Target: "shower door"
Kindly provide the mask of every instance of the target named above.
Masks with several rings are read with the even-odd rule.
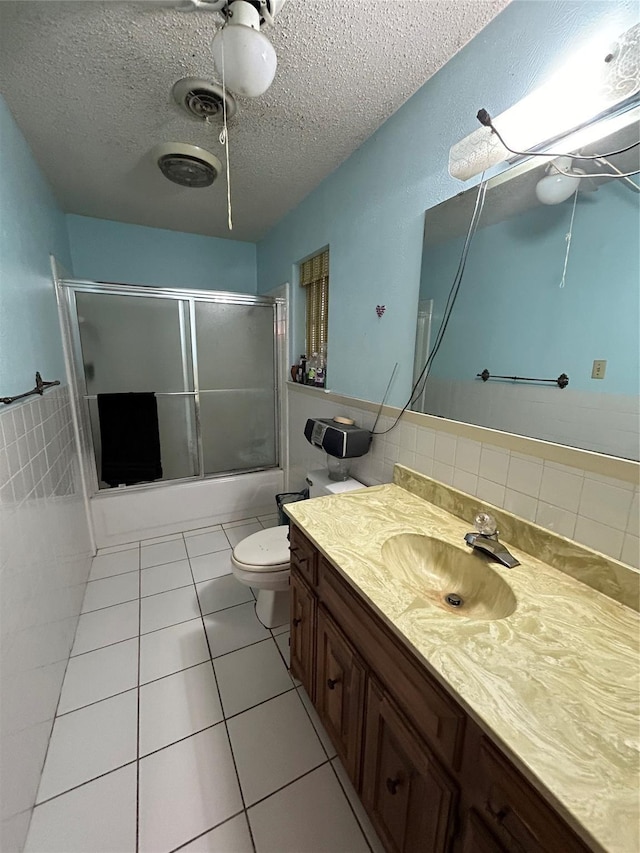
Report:
[[[85,400],[84,416],[93,441],[98,489],[110,488],[101,479],[101,444],[97,397],[100,393],[155,392],[157,402],[163,481],[199,478],[258,470],[278,466],[277,381],[275,337],[276,304],[273,299],[218,292],[188,291],[63,281],[73,336],[73,346],[79,396]]]
[[[243,305],[196,301],[194,306],[198,385],[198,397],[204,474],[208,475],[233,470],[249,470],[272,467],[276,464],[276,453],[274,319],[273,311],[263,305]]]

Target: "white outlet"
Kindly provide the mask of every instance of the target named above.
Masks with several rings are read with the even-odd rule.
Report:
[[[593,379],[603,379],[605,376],[607,361],[605,360],[594,360],[593,365],[591,377]]]

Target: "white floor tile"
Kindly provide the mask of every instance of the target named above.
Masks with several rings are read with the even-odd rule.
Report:
[[[222,530],[196,535],[189,535],[185,536],[186,547],[189,557],[195,557],[227,549],[229,547],[227,538]]]
[[[186,559],[187,555],[183,539],[181,535],[179,538],[159,543],[141,546],[141,568],[148,568],[154,566]]]
[[[181,848],[180,853],[253,853],[254,850],[248,827],[246,815],[243,813],[229,820],[220,826]]]
[[[142,684],[200,663],[209,659],[209,653],[201,619],[197,618],[174,626],[145,635],[140,638],[140,683]]]
[[[24,853],[114,853],[136,853],[136,766],[132,764],[104,776],[39,806],[34,809]]]
[[[269,528],[279,526],[279,517],[276,513],[272,515],[258,517],[258,520],[261,524],[263,528]]]
[[[376,832],[353,786],[343,765],[339,758],[334,758],[331,763],[338,777],[340,783],[349,801],[359,823],[361,828],[365,835],[373,853],[385,853],[385,849]]]
[[[302,778],[250,809],[248,813],[257,853],[337,853],[369,853],[369,848],[331,767],[327,764]]]
[[[289,643],[290,637],[290,633],[288,630],[281,633],[276,636],[275,640],[287,668],[288,669],[290,665],[290,647]]]
[[[327,760],[325,753],[296,692],[292,691],[270,700],[231,719],[227,722],[243,794],[247,805],[251,805],[306,772]]]
[[[190,586],[155,595],[141,599],[140,606],[141,634],[145,634],[155,630],[195,618],[200,614],[195,588]]]
[[[211,662],[206,662],[142,686],[140,690],[140,756],[145,755],[195,733],[222,720],[223,716]]]
[[[316,710],[303,687],[301,686],[297,688],[299,696],[302,701],[314,727],[329,758],[333,758],[337,754],[332,742],[324,727]]]
[[[273,640],[265,640],[216,659],[215,666],[224,712],[226,717],[239,713],[257,704],[293,688],[293,684],[283,664]]]
[[[60,715],[136,687],[138,682],[138,638],[129,640],[102,648],[70,659],[67,668],[63,684],[57,713]]]
[[[139,629],[139,602],[134,601],[81,615],[78,622],[74,644],[71,654],[76,655],[131,638],[137,637]]]
[[[211,613],[254,600],[253,593],[249,587],[240,583],[232,574],[198,583],[196,587],[201,609],[203,616]]]
[[[225,533],[232,548],[233,548],[241,541],[250,535],[264,529],[258,520],[250,524],[245,524],[230,528],[225,528]]]
[[[140,766],[139,813],[139,853],[163,853],[189,841],[242,809],[242,802],[224,723],[179,742],[141,760]]]
[[[193,582],[188,560],[183,560],[141,570],[141,593],[143,597],[187,586]]]
[[[139,576],[137,571],[127,573],[103,579],[91,581],[87,584],[81,612],[85,613],[129,601],[136,600],[139,596]]]
[[[275,628],[271,629],[274,636],[277,636],[283,633],[290,631],[290,624],[288,622],[284,624]]]
[[[270,633],[259,621],[255,613],[255,601],[205,616],[204,622],[213,658],[270,637]]]
[[[136,759],[137,725],[137,691],[130,691],[57,718],[54,725],[36,802],[41,802]]]
[[[130,548],[114,552],[104,553],[100,551],[93,559],[88,581],[96,580],[138,570],[140,556],[138,546],[133,549]]]
[[[196,583],[232,573],[231,558],[231,549],[227,548],[221,551],[196,557],[189,557],[194,579]]]

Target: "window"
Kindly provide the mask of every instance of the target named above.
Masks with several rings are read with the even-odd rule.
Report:
[[[328,330],[329,253],[327,249],[300,264],[300,285],[306,290],[306,352],[309,357],[314,353],[326,354]]]

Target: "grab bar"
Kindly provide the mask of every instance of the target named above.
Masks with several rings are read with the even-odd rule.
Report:
[[[42,396],[45,389],[52,386],[60,385],[60,380],[50,381],[43,381],[39,372],[36,372],[35,377],[36,385],[33,389],[22,394],[10,397],[6,397],[0,398],[0,402],[6,404],[10,404],[16,401],[35,394]]]

